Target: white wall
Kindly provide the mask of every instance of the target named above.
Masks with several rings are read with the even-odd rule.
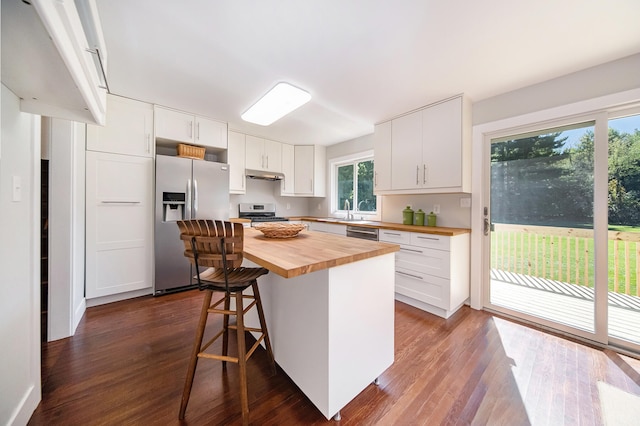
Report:
[[[4,345],[0,365],[0,424],[26,424],[41,398],[40,357],[40,246],[39,242],[40,168],[40,116],[19,112],[19,99],[2,84],[1,92],[0,223],[0,340]],[[20,201],[14,201],[12,187],[14,176],[20,179]]]
[[[622,59],[603,64],[577,72],[477,102],[473,104],[472,120],[474,125],[491,122],[510,117],[514,117],[533,112],[571,104],[633,89],[640,87],[640,53]]]

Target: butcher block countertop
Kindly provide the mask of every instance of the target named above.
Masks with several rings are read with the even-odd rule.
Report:
[[[244,228],[244,254],[245,258],[285,278],[289,278],[378,256],[395,252],[399,250],[399,245],[351,238],[325,233],[304,230],[294,238],[280,239],[267,238],[259,231],[252,228]]]
[[[444,236],[453,236],[470,233],[472,231],[468,228],[432,227],[428,226],[406,225],[394,223],[386,222],[359,220],[355,220],[349,221],[331,218],[308,217],[290,217],[289,220],[314,221],[319,222],[332,223],[389,230],[423,233]]]

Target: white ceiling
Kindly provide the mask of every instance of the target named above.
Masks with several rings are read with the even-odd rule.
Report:
[[[289,143],[329,145],[372,133],[374,123],[462,92],[476,101],[640,52],[640,0],[549,0],[527,1],[501,0],[200,0],[97,0],[108,52],[108,78],[112,93],[192,112],[229,122],[229,128]],[[312,93],[312,101],[267,128],[242,122],[240,115],[278,81],[287,81]]]

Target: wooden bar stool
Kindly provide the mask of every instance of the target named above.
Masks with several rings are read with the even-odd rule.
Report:
[[[275,374],[275,364],[258,289],[257,278],[268,273],[266,268],[242,268],[244,227],[240,224],[228,222],[207,220],[188,220],[177,222],[185,248],[184,254],[195,267],[199,289],[205,292],[203,304],[197,329],[195,342],[188,369],[178,419],[184,419],[198,360],[202,358],[221,360],[226,370],[226,362],[233,362],[239,364],[240,392],[243,424],[248,425],[249,415],[246,362],[264,340],[272,371]],[[203,345],[203,338],[209,314],[223,314],[223,328]],[[244,327],[244,315],[255,305],[261,328]],[[228,355],[228,329],[236,329],[238,353],[237,357]],[[246,352],[245,331],[260,333],[259,337],[253,346]],[[221,355],[205,352],[219,337],[223,338]],[[224,292],[224,298],[212,304],[213,291]],[[254,295],[244,295],[242,291],[251,286]],[[236,325],[229,323],[229,315],[236,315]],[[235,310],[230,309],[232,296],[235,301]],[[252,300],[245,308],[245,299]],[[209,268],[201,272],[200,267]]]

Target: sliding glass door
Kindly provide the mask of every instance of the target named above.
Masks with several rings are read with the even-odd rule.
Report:
[[[490,277],[485,288],[484,304],[488,308],[603,343],[609,343],[639,351],[640,347],[640,116],[637,110],[612,116],[602,113],[571,123],[561,123],[524,132],[513,131],[493,137],[488,143],[487,173],[486,234],[489,257],[485,266]]]
[[[594,215],[594,122],[585,122],[566,126],[545,129],[493,139],[490,148],[490,285],[487,304],[494,308],[547,324],[557,324],[558,328],[576,330],[584,336],[591,337],[595,334]]]
[[[608,331],[611,341],[622,346],[630,346],[640,350],[640,114],[609,119],[608,134],[609,145],[608,168],[609,204],[608,215],[609,231],[608,262],[609,266],[608,287]]]

